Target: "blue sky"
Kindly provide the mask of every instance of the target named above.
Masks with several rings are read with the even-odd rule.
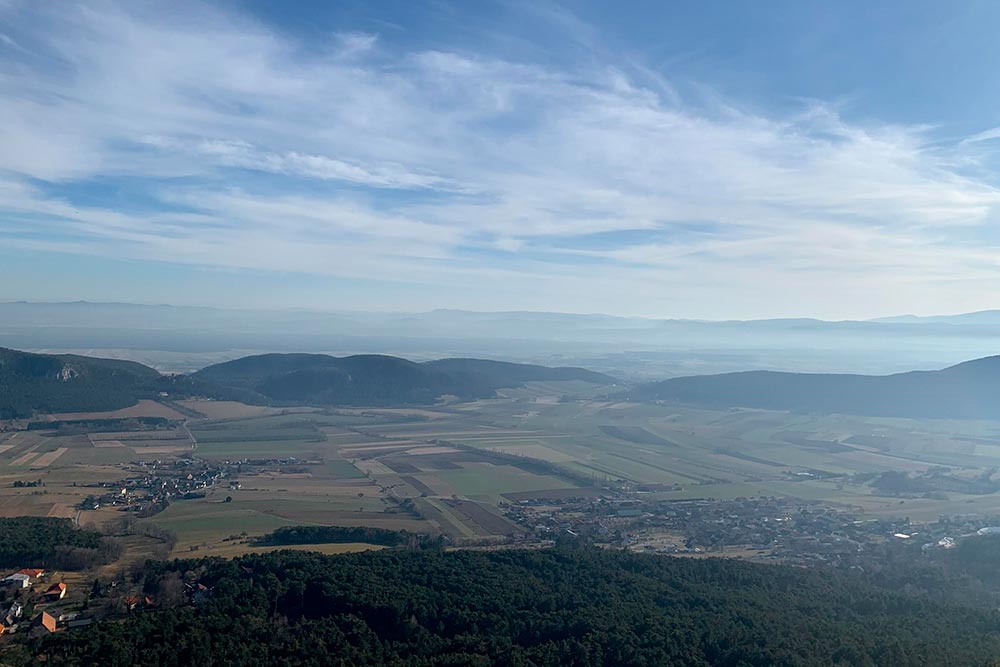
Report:
[[[1000,85],[999,2],[734,2],[698,3],[390,2],[52,3],[0,0],[0,300],[88,300],[339,310],[518,309],[720,319],[783,316],[857,318],[909,312],[925,314],[995,308],[1000,290]]]

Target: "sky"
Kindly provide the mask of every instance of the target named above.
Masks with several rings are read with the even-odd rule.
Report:
[[[830,319],[962,312],[1000,307],[1000,42],[1000,2],[660,2],[429,1],[425,2],[38,2],[0,0],[0,300],[78,300],[324,310],[532,310],[711,319],[813,316]]]

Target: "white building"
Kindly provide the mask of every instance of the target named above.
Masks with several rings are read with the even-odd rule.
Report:
[[[3,584],[10,585],[20,589],[25,589],[29,587],[31,583],[29,574],[16,573],[3,578]]]

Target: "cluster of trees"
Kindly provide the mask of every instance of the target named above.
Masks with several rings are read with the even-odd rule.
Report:
[[[309,526],[285,526],[255,539],[256,544],[263,546],[272,546],[345,543],[364,543],[392,547],[429,548],[441,548],[443,544],[443,537],[371,527]]]
[[[981,665],[1000,653],[1000,616],[995,612],[943,604],[931,596],[902,594],[871,585],[860,573],[804,570],[719,559],[678,559],[585,549],[562,548],[544,551],[452,552],[389,550],[335,557],[289,551],[245,556],[234,560],[211,559],[147,564],[145,590],[177,605],[40,639],[2,656],[9,665],[202,666],[436,665],[631,666],[648,665],[760,667],[768,666]],[[183,585],[206,588],[196,604],[180,595]]]
[[[68,519],[45,517],[17,517],[13,518],[0,518],[0,567],[31,567],[38,566],[75,570],[113,561],[121,555],[121,547],[115,539],[103,537],[98,531],[79,529]]]
[[[81,432],[96,431],[131,431],[135,430],[167,428],[177,424],[176,420],[171,420],[161,417],[138,416],[126,418],[104,418],[65,420],[33,421],[28,423],[27,430],[48,430],[61,429],[65,431],[70,430],[77,430]]]

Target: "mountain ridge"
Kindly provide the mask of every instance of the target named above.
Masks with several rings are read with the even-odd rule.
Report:
[[[520,386],[529,381],[579,380],[599,384],[615,384],[615,378],[582,368],[541,366],[479,359],[444,359],[420,363],[387,355],[355,355],[344,357],[316,354],[270,354],[251,356],[210,366],[191,375],[193,379],[229,388],[254,392],[265,401],[352,404],[371,402],[429,403],[446,394],[467,398],[479,398],[495,395],[496,389]]]
[[[80,412],[105,412],[128,407],[145,398],[158,398],[162,391],[173,397],[199,396],[263,404],[363,405],[368,404],[429,404],[443,395],[477,398],[493,396],[499,388],[518,387],[529,381],[579,380],[596,384],[614,384],[615,378],[581,368],[559,368],[476,359],[445,359],[421,363],[386,355],[356,355],[344,357],[305,353],[253,355],[209,366],[189,375],[163,375],[154,369],[136,362],[75,355],[36,354],[0,347],[0,419],[25,418],[37,413]]]
[[[750,408],[822,413],[839,413],[875,416],[924,418],[1000,419],[1000,354],[959,363],[939,370],[915,371],[885,375],[795,373],[771,371],[753,371],[682,377],[642,385],[630,392],[630,396],[643,400],[664,400],[718,408]]]

